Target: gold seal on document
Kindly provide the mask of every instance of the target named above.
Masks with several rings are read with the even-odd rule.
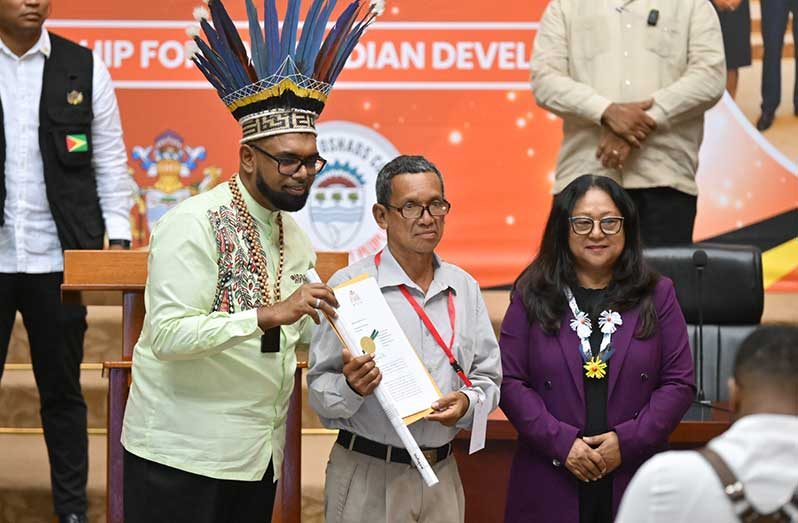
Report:
[[[75,106],[79,105],[83,102],[84,98],[82,91],[73,90],[67,93],[67,102],[71,105]]]
[[[363,336],[360,341],[361,348],[363,349],[364,353],[371,354],[376,351],[376,345],[374,341],[371,337],[367,337]]]

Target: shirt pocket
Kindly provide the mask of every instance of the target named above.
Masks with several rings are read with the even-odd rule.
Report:
[[[572,28],[572,36],[571,40],[573,43],[572,55],[577,62],[586,62],[608,51],[609,45],[609,29],[607,16],[584,16],[575,18]]]
[[[646,49],[650,52],[660,57],[669,61],[676,61],[680,54],[680,35],[679,31],[675,29],[677,23],[674,18],[673,19],[663,20],[655,26],[647,26],[645,29],[644,44]]]
[[[53,106],[48,109],[48,114],[52,123],[49,131],[57,158],[67,172],[73,171],[82,173],[91,165],[93,146],[91,130],[92,115],[90,107],[71,107]]]

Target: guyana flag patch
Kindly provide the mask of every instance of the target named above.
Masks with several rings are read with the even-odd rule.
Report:
[[[70,134],[66,136],[66,148],[69,153],[88,152],[88,140],[86,134]]]

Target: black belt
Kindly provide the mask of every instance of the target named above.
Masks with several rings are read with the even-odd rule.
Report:
[[[336,443],[347,449],[389,462],[407,464],[411,464],[412,462],[410,455],[405,449],[382,444],[354,434],[345,430],[339,430]],[[448,443],[438,448],[426,449],[421,449],[430,466],[445,459],[452,453],[452,444]]]

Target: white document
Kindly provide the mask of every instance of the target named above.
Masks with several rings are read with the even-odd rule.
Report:
[[[375,362],[382,374],[382,380],[380,386],[391,399],[400,416],[409,424],[429,413],[431,404],[441,396],[433,380],[392,313],[374,277],[364,277],[351,280],[341,285],[334,290],[339,303],[338,313],[340,321],[351,331],[349,334],[363,352],[373,352]]]
[[[413,462],[428,487],[436,485],[439,481],[435,473],[407,427],[405,423],[409,423],[425,415],[431,402],[427,402],[425,410],[407,417],[401,416],[392,397],[385,386],[385,375],[383,380],[375,390],[374,394]],[[342,317],[341,312],[344,305],[336,290],[336,295],[342,307],[338,309],[338,318],[331,318],[325,316],[344,344],[355,357],[364,354],[363,347],[370,351],[376,350],[379,333],[374,334],[375,327],[365,336],[357,337],[355,330],[362,330],[363,326],[356,328],[349,325],[348,320]],[[315,270],[311,269],[305,274],[310,283],[317,283],[321,281]],[[377,289],[381,302],[388,309],[389,317],[396,321],[373,278],[369,278]],[[347,283],[353,284],[358,282],[353,280]],[[407,387],[397,387],[401,390]],[[438,397],[436,389],[435,400]],[[427,376],[432,384],[431,377]],[[400,333],[404,336],[403,332],[399,329]]]

